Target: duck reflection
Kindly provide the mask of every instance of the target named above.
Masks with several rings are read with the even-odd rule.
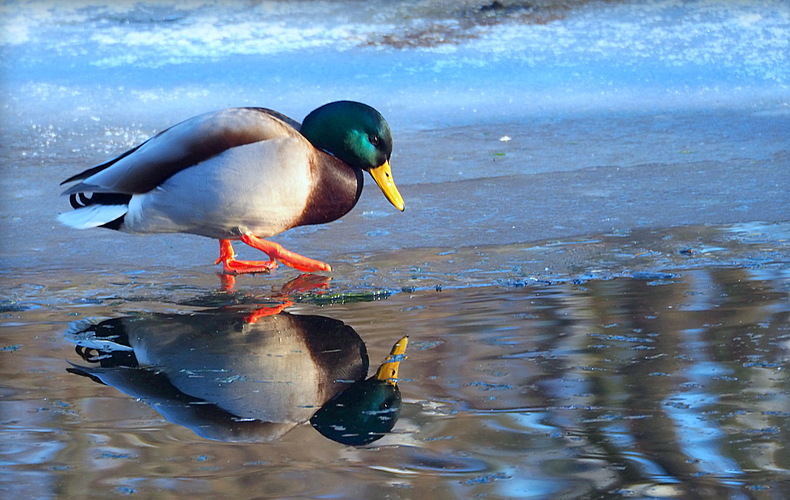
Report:
[[[354,329],[338,320],[321,316],[297,315],[281,312],[274,314],[258,314],[222,309],[189,314],[149,314],[111,319],[69,333],[69,339],[77,345],[76,351],[89,366],[72,364],[68,371],[91,378],[144,401],[170,421],[188,428],[206,439],[242,442],[264,442],[278,439],[296,426],[308,421],[326,437],[345,444],[362,445],[377,440],[394,427],[399,415],[401,400],[397,382],[399,362],[404,359],[407,337],[400,339],[374,376],[365,381],[369,366],[366,346]]]

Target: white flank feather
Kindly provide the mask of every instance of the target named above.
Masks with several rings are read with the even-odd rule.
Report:
[[[84,229],[97,227],[112,221],[126,214],[128,207],[127,205],[92,205],[67,212],[59,214],[57,218],[62,224],[79,229]]]

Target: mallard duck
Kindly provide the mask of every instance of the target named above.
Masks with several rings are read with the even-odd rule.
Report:
[[[219,239],[220,255],[216,262],[229,274],[268,272],[281,263],[306,272],[331,271],[328,264],[299,255],[264,239],[298,226],[328,223],[348,213],[358,201],[363,185],[363,171],[369,172],[388,200],[399,210],[404,211],[404,202],[393,180],[389,161],[392,150],[392,138],[389,126],[380,113],[368,105],[349,100],[328,103],[309,113],[301,124],[278,112],[263,108],[232,108],[200,115],[170,127],[116,158],[71,177],[60,184],[81,181],[64,191],[75,210],[60,214],[58,218],[64,224],[78,229],[102,227],[134,233],[188,233]],[[236,259],[232,245],[234,239],[267,253],[269,261],[244,261]]]
[[[77,346],[76,351],[88,365],[72,364],[68,372],[89,377],[145,402],[172,422],[189,428],[202,437],[227,441],[263,442],[277,439],[301,423],[308,421],[325,437],[345,444],[362,445],[376,440],[392,430],[400,415],[401,395],[397,385],[399,366],[406,358],[407,337],[400,338],[374,376],[365,380],[370,365],[366,345],[354,329],[341,321],[322,316],[283,313],[263,317],[252,323],[245,311],[223,308],[183,314],[153,313],[108,319],[97,324],[75,323],[65,337]]]
[[[70,372],[100,381],[148,404],[172,422],[189,428],[205,438],[227,441],[272,441],[309,419],[324,403],[365,378],[370,367],[365,343],[352,327],[339,320],[323,316],[282,313],[265,317],[254,323],[248,322],[244,311],[223,308],[183,314],[150,313],[109,319],[97,324],[75,323],[66,337],[77,345],[77,352],[88,365],[72,364]]]

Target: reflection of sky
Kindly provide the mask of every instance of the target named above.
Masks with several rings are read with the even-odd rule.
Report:
[[[508,481],[499,481],[496,488],[497,492],[505,498],[523,498],[527,497],[534,498],[550,497],[551,495],[561,493],[566,487],[556,481],[552,481],[536,478],[514,477],[508,476]],[[490,479],[496,480],[496,475]]]
[[[673,394],[664,403],[667,413],[676,423],[675,429],[679,438],[678,445],[689,459],[697,461],[695,465],[701,473],[725,475],[741,474],[742,470],[735,460],[727,456],[724,447],[727,435],[716,422],[708,418],[705,414],[717,402],[717,397],[712,394],[699,392]]]
[[[752,301],[756,289],[743,284],[747,276],[775,277],[775,271],[754,274],[744,269],[737,279],[724,279],[717,273],[687,270],[680,281],[659,286],[641,285],[636,281],[619,281],[596,284],[597,293],[608,299],[590,301],[588,296],[573,294],[573,321],[559,328],[563,334],[552,345],[517,359],[551,359],[546,366],[564,367],[539,380],[540,391],[552,405],[546,410],[512,416],[522,430],[567,442],[568,450],[582,460],[619,460],[641,477],[657,484],[684,483],[695,477],[715,476],[738,483],[756,459],[748,449],[757,446],[761,456],[771,456],[753,442],[735,452],[730,442],[745,434],[759,437],[782,427],[770,421],[771,409],[782,403],[761,397],[766,403],[750,404],[751,393],[775,395],[776,378],[764,380],[779,352],[759,356],[760,343],[741,349],[731,349],[729,345],[741,335],[748,338],[755,327],[762,331],[776,326],[776,313],[785,314],[788,306],[780,300]],[[761,365],[752,367],[742,360],[758,359]],[[748,297],[751,309],[744,313],[742,300]],[[773,345],[780,341],[757,335]],[[623,303],[616,297],[634,297]],[[742,410],[745,417],[734,416]],[[747,384],[747,390],[737,390]]]
[[[676,422],[676,432],[679,437],[678,444],[688,458],[697,461],[695,465],[701,473],[714,474],[736,474],[742,471],[736,461],[726,456],[726,452],[723,448],[727,434],[708,416],[711,410],[720,407],[718,394],[701,391],[677,392],[668,396],[663,402],[663,406],[668,415]],[[684,340],[679,346],[681,353],[693,362],[678,374],[688,381],[680,387],[706,388],[715,383],[714,377],[733,372],[732,370],[710,359],[710,344],[702,335],[706,329],[688,328],[679,333]],[[713,297],[718,294],[721,301],[719,289],[707,273],[695,273],[689,280],[693,292],[690,296],[698,303],[690,310],[710,310],[716,307]]]

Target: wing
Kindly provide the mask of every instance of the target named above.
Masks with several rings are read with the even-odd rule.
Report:
[[[152,190],[177,172],[202,162],[234,147],[289,135],[298,135],[299,123],[277,112],[263,108],[232,108],[203,114],[182,122],[159,133],[138,146],[110,161],[87,170],[68,179],[61,184],[82,180],[62,193],[66,195],[80,192],[138,194]]]

